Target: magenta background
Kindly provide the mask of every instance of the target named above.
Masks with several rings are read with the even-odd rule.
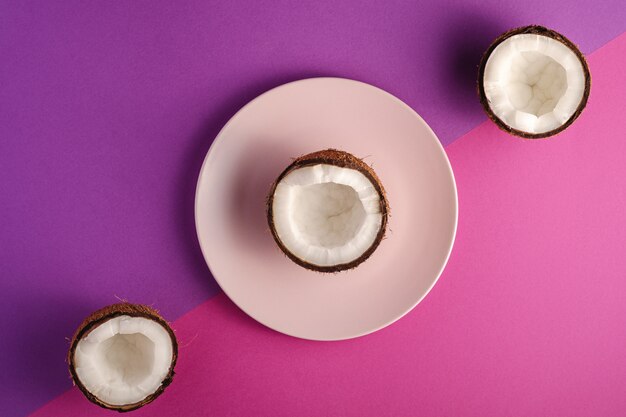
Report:
[[[474,93],[475,65],[493,36],[514,26],[538,22],[565,33],[589,54],[626,30],[624,2],[500,1],[469,2],[433,1],[337,2],[164,2],[0,2],[0,280],[6,301],[0,305],[1,339],[0,396],[3,416],[25,416],[71,387],[64,361],[68,338],[87,313],[120,297],[156,306],[174,321],[218,292],[197,246],[193,222],[193,194],[199,166],[216,132],[240,106],[267,89],[295,79],[321,75],[349,77],[374,84],[398,96],[420,113],[447,145],[485,120]],[[535,413],[558,406],[564,415],[593,414],[578,403],[605,405],[603,416],[625,414],[624,312],[623,216],[624,184],[616,183],[622,158],[610,165],[606,159],[622,157],[625,126],[612,124],[622,119],[624,85],[622,72],[625,48],[598,59],[589,113],[601,108],[605,119],[532,148],[502,136],[486,124],[449,149],[459,185],[460,211],[459,241],[444,277],[422,306],[393,327],[359,340],[326,345],[296,340],[267,331],[235,311],[222,296],[197,309],[178,330],[191,341],[195,326],[207,326],[195,349],[181,356],[181,370],[172,388],[186,389],[188,401],[214,401],[217,415],[244,404],[277,415],[291,410],[272,394],[278,385],[283,398],[291,398],[285,380],[314,384],[310,398],[300,392],[301,407],[336,407],[348,414],[367,404],[373,415],[384,415],[371,401],[405,413],[427,403],[425,414],[467,414],[445,402],[448,387],[466,386],[469,404],[483,405],[492,394],[513,406],[536,404]],[[247,359],[194,375],[191,364],[217,353]],[[334,354],[352,355],[346,371],[313,373],[316,366]],[[168,416],[166,396],[144,411]],[[63,413],[67,416],[87,403],[73,394]],[[442,367],[420,374],[420,361],[441,361]],[[537,174],[555,166],[563,174],[548,181]],[[353,386],[346,403],[332,385]],[[450,320],[458,315],[469,319],[456,333]],[[393,385],[360,387],[363,381],[394,381]],[[505,192],[511,192],[516,205],[500,205]],[[535,392],[562,393],[538,398],[526,397]],[[484,262],[456,265],[465,258]],[[591,166],[583,156],[596,158]],[[409,396],[413,386],[420,397]]]

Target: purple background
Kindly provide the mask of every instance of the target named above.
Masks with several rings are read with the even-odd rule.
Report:
[[[473,91],[476,66],[483,50],[496,35],[512,27],[538,22],[565,33],[588,54],[622,32],[626,25],[623,1],[586,2],[493,0],[470,2],[436,1],[321,2],[175,2],[157,1],[115,2],[0,2],[0,268],[2,291],[8,301],[0,305],[2,370],[0,380],[3,416],[24,416],[71,386],[64,359],[70,336],[88,312],[122,298],[156,306],[172,321],[219,291],[203,260],[196,241],[193,216],[194,188],[200,166],[214,136],[238,108],[265,90],[296,79],[325,75],[353,78],[377,85],[404,100],[425,118],[446,145],[485,119]]]

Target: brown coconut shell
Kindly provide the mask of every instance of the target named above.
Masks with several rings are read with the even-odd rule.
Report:
[[[379,178],[371,167],[362,160],[347,152],[334,149],[326,149],[301,156],[297,158],[283,171],[272,185],[267,200],[267,218],[271,233],[278,246],[285,255],[298,265],[317,272],[330,272],[334,273],[355,268],[369,258],[379,245],[385,235],[389,212],[389,207],[385,191]],[[289,251],[279,238],[274,225],[272,208],[274,195],[277,186],[287,174],[298,169],[319,164],[331,165],[355,170],[365,175],[377,191],[380,198],[380,210],[382,214],[382,220],[380,229],[372,245],[358,258],[348,263],[329,266],[321,266],[313,264],[299,258]]]
[[[123,302],[108,306],[94,312],[86,318],[83,321],[76,331],[72,339],[68,355],[69,370],[74,383],[90,401],[104,408],[114,410],[120,412],[125,412],[137,409],[151,402],[159,396],[172,381],[178,354],[178,345],[175,334],[165,319],[154,309],[148,306]],[[78,377],[75,367],[74,358],[74,354],[79,341],[85,337],[95,328],[109,320],[122,315],[134,317],[142,317],[156,322],[166,329],[170,336],[172,343],[173,352],[172,361],[168,373],[157,390],[139,402],[131,404],[121,405],[112,405],[103,401],[87,390]]]
[[[590,92],[591,84],[591,77],[588,65],[584,56],[578,47],[566,37],[557,32],[538,25],[532,25],[514,29],[501,35],[494,41],[483,55],[479,66],[478,77],[478,92],[482,106],[490,119],[502,130],[510,134],[518,136],[527,139],[537,139],[549,137],[557,134],[569,127],[580,115],[586,106]],[[516,129],[508,125],[497,116],[494,113],[486,96],[484,88],[484,74],[487,61],[496,47],[508,38],[521,34],[532,34],[545,36],[560,42],[573,51],[578,58],[582,66],[585,78],[585,86],[583,96],[575,112],[567,121],[557,128],[547,132],[541,133],[530,133]]]

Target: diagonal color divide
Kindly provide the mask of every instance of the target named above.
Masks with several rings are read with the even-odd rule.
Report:
[[[497,34],[514,27],[536,22],[558,30],[575,40],[586,54],[592,52],[625,30],[626,12],[622,0],[595,1],[535,0],[349,1],[321,0],[296,2],[288,6],[272,0],[228,1],[187,0],[182,6],[165,0],[123,2],[39,1],[2,3],[0,23],[0,281],[7,303],[0,303],[0,328],[12,337],[0,338],[2,414],[7,417],[24,416],[69,388],[66,363],[67,341],[83,317],[119,297],[157,306],[167,318],[176,319],[218,293],[194,238],[193,201],[198,171],[212,139],[236,110],[262,92],[291,80],[322,75],[352,78],[374,84],[401,98],[426,119],[446,145],[485,120],[474,90],[476,67],[481,53]]]
[[[343,416],[419,415],[426,416],[548,415],[556,416],[625,415],[626,358],[623,353],[626,337],[626,258],[622,255],[626,242],[624,207],[626,203],[626,143],[623,139],[626,128],[626,76],[622,69],[626,64],[626,35],[622,35],[589,57],[594,82],[588,108],[572,127],[554,139],[536,142],[523,141],[499,132],[491,122],[483,123],[447,148],[458,182],[460,209],[459,231],[453,254],[442,279],[416,310],[392,326],[363,338],[333,343],[315,343],[286,337],[254,323],[220,293],[173,323],[182,344],[179,364],[173,384],[156,402],[134,413],[136,417],[181,415],[280,416],[314,415]],[[109,412],[92,407],[74,388],[35,412],[32,417],[110,416]]]

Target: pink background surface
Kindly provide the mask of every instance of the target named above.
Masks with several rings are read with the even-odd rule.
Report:
[[[330,416],[399,415],[444,416],[522,415],[527,416],[621,416],[626,414],[626,259],[625,255],[626,151],[626,95],[626,35],[622,35],[589,56],[593,85],[588,108],[573,126],[554,139],[530,142],[507,136],[487,120],[446,148],[457,179],[460,208],[458,236],[448,267],[430,295],[411,313],[393,325],[369,336],[343,342],[319,343],[291,338],[264,328],[243,314],[222,293],[173,322],[181,343],[180,358],[174,383],[157,401],[132,415]],[[39,417],[112,415],[88,403],[74,388],[32,414]]]

